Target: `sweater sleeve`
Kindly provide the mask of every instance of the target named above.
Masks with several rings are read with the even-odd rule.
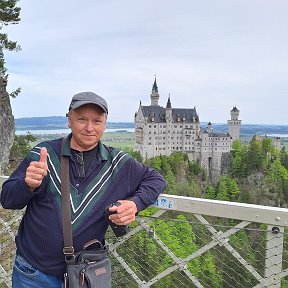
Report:
[[[165,189],[167,184],[164,178],[160,173],[153,169],[132,159],[131,158],[130,175],[131,179],[130,183],[135,186],[130,189],[134,191],[132,196],[130,200],[134,201],[137,207],[138,212],[145,209],[150,205],[155,203],[159,195],[159,194],[163,193]]]

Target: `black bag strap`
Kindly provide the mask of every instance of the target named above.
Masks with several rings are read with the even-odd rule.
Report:
[[[74,252],[72,232],[71,215],[70,194],[69,171],[69,157],[63,155],[63,148],[67,137],[64,137],[62,142],[61,151],[61,186],[62,208],[62,220],[63,230],[64,246],[63,251],[65,258],[66,263],[74,263]]]

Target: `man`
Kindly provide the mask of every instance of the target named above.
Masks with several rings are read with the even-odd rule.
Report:
[[[123,225],[129,224],[135,220],[135,214],[155,202],[158,196],[166,188],[166,182],[158,172],[136,161],[126,154],[116,149],[104,145],[100,140],[104,132],[109,107],[104,99],[92,92],[83,92],[73,96],[68,113],[68,125],[71,131],[64,143],[63,155],[70,157],[70,188],[73,238],[75,251],[80,251],[84,244],[95,238],[103,242],[108,223],[104,216],[104,208],[117,201],[121,202],[120,206],[111,206],[110,211],[116,213],[110,216],[110,220],[116,224]],[[53,288],[63,287],[63,275],[65,271],[65,264],[63,250],[62,220],[61,216],[60,167],[62,138],[41,143],[34,147],[7,181],[2,185],[1,203],[4,208],[11,209],[21,209],[26,207],[26,211],[21,222],[16,240],[17,250],[13,271],[12,280],[14,288],[42,287]]]

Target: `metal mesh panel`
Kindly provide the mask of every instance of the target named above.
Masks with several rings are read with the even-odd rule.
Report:
[[[131,231],[123,237],[116,238],[109,227],[106,239],[110,246],[110,255],[112,262],[112,287],[147,287],[158,288],[175,287],[220,288],[231,287],[235,288],[264,287],[288,287],[288,249],[288,233],[283,227],[279,227],[229,219],[204,216],[172,211],[159,210],[155,208],[150,208],[139,216],[136,222],[131,225]],[[11,270],[15,248],[14,239],[23,211],[16,211],[4,210],[0,208],[0,287],[11,287]]]

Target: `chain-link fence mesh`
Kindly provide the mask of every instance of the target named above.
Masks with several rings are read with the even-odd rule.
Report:
[[[110,246],[110,255],[112,263],[112,287],[147,287],[158,288],[175,287],[180,288],[189,287],[220,288],[231,287],[235,288],[264,287],[288,287],[288,261],[288,232],[281,227],[271,227],[265,224],[259,224],[228,219],[196,215],[174,211],[159,210],[155,208],[150,208],[139,215],[131,227],[130,232],[125,236],[116,238],[109,227],[106,239]],[[11,287],[11,273],[13,258],[15,251],[14,238],[22,215],[21,211],[4,210],[0,206],[0,287]]]

